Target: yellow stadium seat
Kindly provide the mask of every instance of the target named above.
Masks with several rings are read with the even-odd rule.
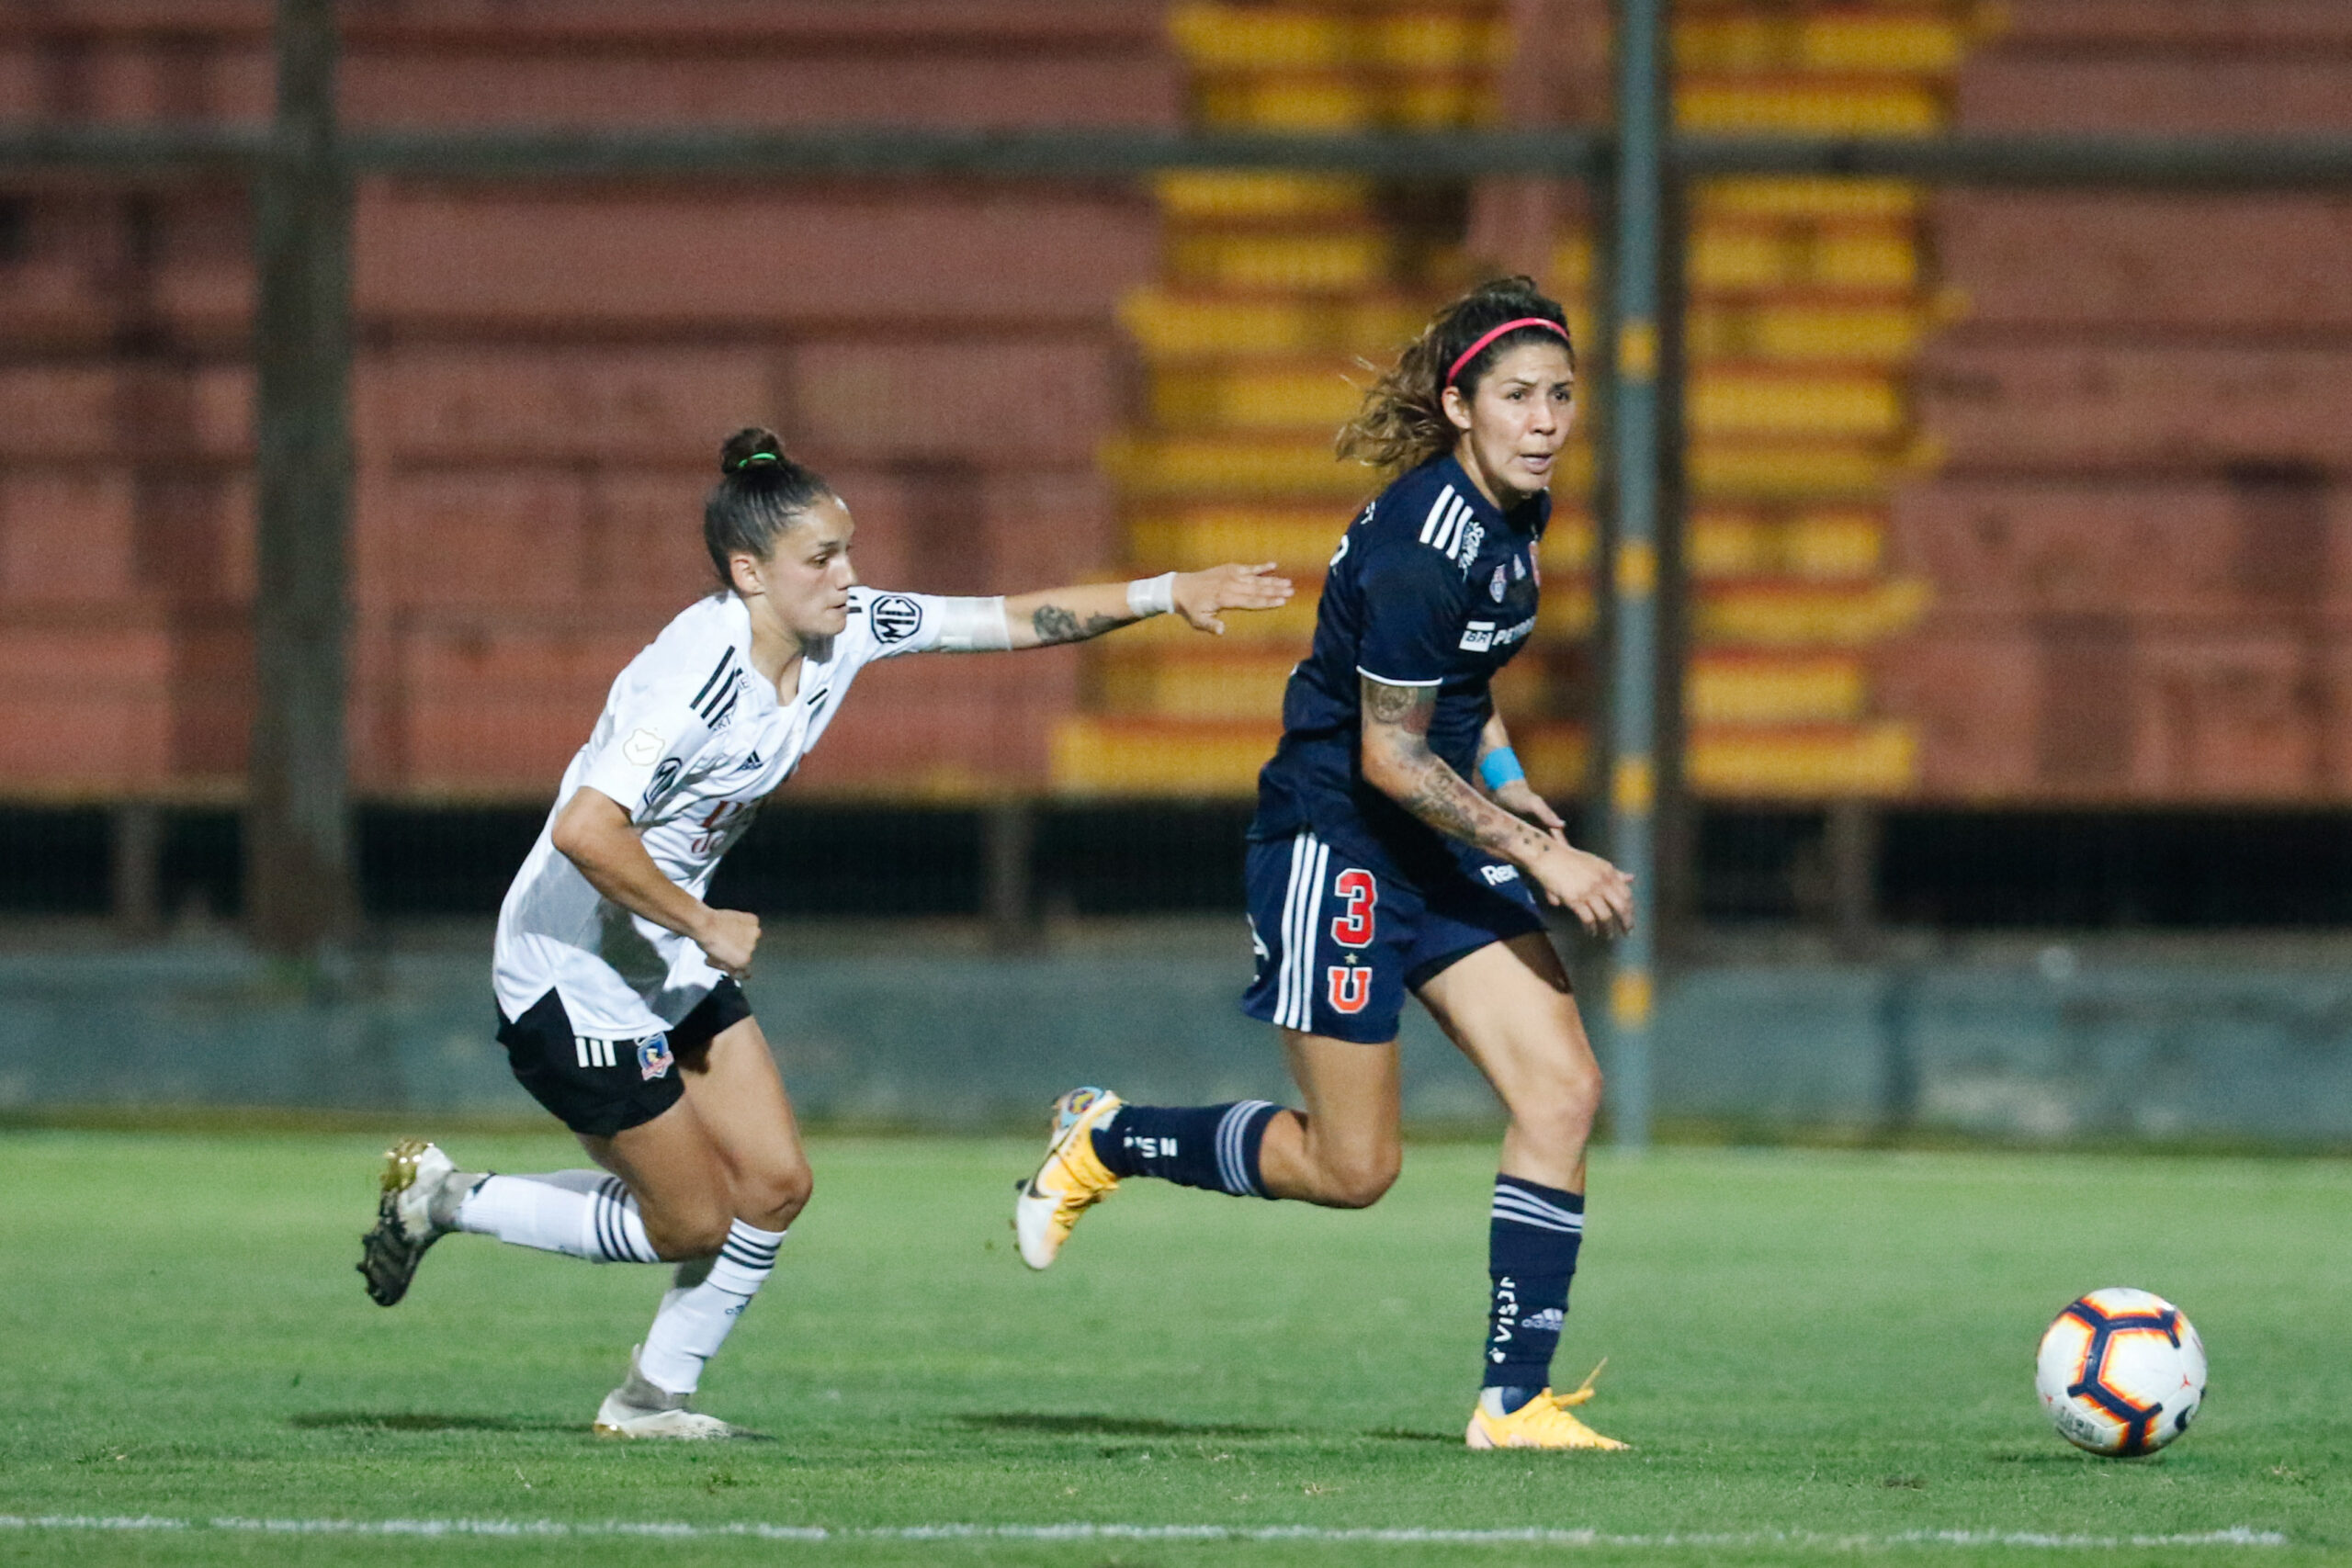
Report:
[[[1255,70],[1329,67],[1348,64],[1356,51],[1356,29],[1346,17],[1309,9],[1209,4],[1182,4],[1169,12],[1170,36],[1182,56],[1197,70]]]
[[[1150,359],[1168,360],[1330,354],[1352,359],[1389,355],[1418,333],[1428,312],[1419,305],[1380,299],[1236,297],[1147,288],[1130,295],[1121,306],[1121,321]]]
[[[1132,559],[1136,566],[1162,570],[1197,570],[1226,561],[1275,561],[1286,573],[1322,572],[1352,515],[1351,509],[1335,505],[1301,508],[1251,507],[1226,502],[1136,517],[1127,527]]]
[[[1686,675],[1685,712],[1694,725],[1770,726],[1853,722],[1863,716],[1868,696],[1868,677],[1860,660],[1851,655],[1756,656],[1702,652],[1692,660]]]
[[[1686,773],[1695,793],[1707,798],[1811,800],[1891,797],[1904,794],[1917,784],[1917,743],[1912,729],[1899,723],[1882,723],[1862,727],[1827,727],[1813,730],[1697,727],[1690,737]]]
[[[1247,170],[1182,170],[1161,175],[1153,183],[1161,211],[1179,220],[1326,220],[1333,218],[1362,219],[1369,216],[1372,189],[1370,181],[1355,177]]]
[[[1783,577],[1816,580],[1869,579],[1881,567],[1884,527],[1882,514],[1870,509],[1804,510],[1793,515],[1769,515],[1753,512],[1701,510],[1690,520],[1686,553],[1690,575],[1702,581]]]
[[[1917,282],[1917,246],[1906,225],[1848,224],[1818,228],[1804,224],[1722,221],[1702,224],[1690,247],[1686,273],[1696,291],[1812,288],[1845,292],[1874,292],[1909,297]]]
[[[1934,16],[1802,16],[1747,14],[1694,17],[1678,23],[1673,36],[1677,64],[1686,71],[1717,73],[1804,72],[1852,74],[1934,75],[1955,69],[1965,48],[1965,30],[1957,19]]]
[[[1903,579],[1850,584],[1784,584],[1710,586],[1697,595],[1692,613],[1693,630],[1702,646],[1856,648],[1869,645],[1910,626],[1924,612],[1931,596],[1928,585],[1920,580]]]
[[[1881,440],[1894,437],[1905,425],[1905,411],[1901,389],[1887,375],[1863,372],[1756,372],[1725,367],[1702,367],[1692,376],[1685,397],[1690,429],[1700,438],[1785,435],[1835,439]]]
[[[1810,82],[1800,76],[1763,82],[1725,76],[1684,81],[1674,93],[1678,128],[1688,132],[1924,136],[1938,130],[1945,116],[1941,96],[1935,89],[1900,81]]]
[[[1281,729],[1278,713],[1269,713],[1261,721],[1247,724],[1182,724],[1090,716],[1072,716],[1057,725],[1050,742],[1050,775],[1056,793],[1077,796],[1181,796],[1245,798],[1254,793],[1257,772],[1272,755]]]
[[[1172,431],[1216,429],[1233,432],[1298,429],[1323,432],[1334,431],[1358,412],[1370,374],[1357,371],[1352,380],[1345,359],[1321,365],[1163,370],[1152,376],[1149,397],[1150,413],[1160,428]]]
[[[1928,313],[1907,299],[1888,302],[1780,301],[1769,298],[1728,303],[1702,299],[1689,312],[1687,343],[1692,361],[1734,359],[1765,363],[1905,366],[1915,357],[1928,330]]]
[[[1875,220],[1906,221],[1916,217],[1924,204],[1926,192],[1917,186],[1896,180],[1803,176],[1738,176],[1699,181],[1693,185],[1691,209],[1699,219],[1751,219]]]

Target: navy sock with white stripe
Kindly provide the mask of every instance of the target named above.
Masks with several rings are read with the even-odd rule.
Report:
[[[1506,1391],[1500,1401],[1505,1410],[1515,1409],[1549,1384],[1551,1362],[1563,1328],[1570,1284],[1577,1264],[1584,1221],[1584,1197],[1508,1175],[1497,1176],[1490,1213],[1491,1321],[1486,1351],[1485,1387]]]
[[[1259,1160],[1265,1130],[1280,1108],[1265,1100],[1247,1100],[1225,1105],[1175,1108],[1126,1105],[1091,1135],[1095,1154],[1114,1175],[1155,1177],[1182,1185],[1242,1196],[1264,1196]]]
[[[666,1292],[637,1359],[639,1373],[655,1386],[676,1395],[694,1393],[705,1364],[718,1350],[741,1315],[773,1270],[785,1231],[768,1232],[736,1219],[718,1254],[701,1280]]]

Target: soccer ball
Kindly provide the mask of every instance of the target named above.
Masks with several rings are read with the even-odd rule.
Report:
[[[2109,1287],[2089,1292],[2065,1307],[2041,1337],[2037,1362],[2036,1390],[2060,1435],[2081,1449],[2104,1456],[2135,1456],[2156,1452],[2186,1430],[2201,1402],[2207,1373],[2206,1355],[2195,1328],[2176,1306],[2148,1291]]]

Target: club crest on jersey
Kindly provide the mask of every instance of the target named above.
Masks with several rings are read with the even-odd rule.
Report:
[[[870,610],[870,624],[876,640],[886,643],[903,641],[922,629],[922,613],[920,604],[910,597],[900,594],[885,594],[873,601]]]
[[[636,1055],[642,1080],[652,1080],[666,1077],[672,1069],[673,1058],[665,1034],[658,1034],[636,1043]]]
[[[1507,592],[1509,581],[1505,567],[1498,563],[1496,567],[1488,586],[1491,598],[1498,604],[1502,602]]]

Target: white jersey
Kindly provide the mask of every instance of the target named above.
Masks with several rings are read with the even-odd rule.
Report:
[[[492,976],[501,1011],[513,1021],[555,988],[577,1033],[627,1040],[662,1032],[684,1019],[723,977],[696,944],[604,898],[551,840],[555,816],[581,787],[593,788],[626,809],[662,874],[700,897],[725,852],[747,830],[763,797],[785,782],[817,742],[866,662],[902,654],[986,646],[987,616],[1001,639],[1001,602],[883,592],[852,588],[845,631],[803,658],[796,694],[786,701],[752,669],[750,611],[736,593],[713,594],[683,612],[617,675],[592,736],[568,767],[548,820],[504,898],[497,931]]]

